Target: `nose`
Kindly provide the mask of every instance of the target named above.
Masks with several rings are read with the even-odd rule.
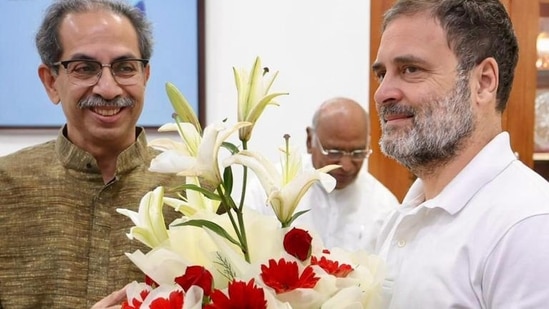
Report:
[[[383,79],[378,86],[374,94],[374,98],[377,107],[378,106],[388,103],[402,100],[403,94],[400,83],[398,78],[393,77],[388,74],[386,74]]]
[[[355,169],[355,163],[351,158],[350,156],[346,155],[344,155],[339,161],[337,164],[341,165],[341,169],[346,172],[353,171],[351,170]]]
[[[123,90],[114,78],[110,66],[103,66],[98,82],[94,85],[93,90],[94,93],[99,95],[105,99],[109,100],[119,96],[123,94]]]

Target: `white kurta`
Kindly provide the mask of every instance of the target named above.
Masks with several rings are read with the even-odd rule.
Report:
[[[318,183],[312,186],[308,192],[302,198],[295,212],[310,209],[310,211],[300,216],[293,224],[311,229],[320,236],[326,248],[340,247],[349,250],[356,250],[360,249],[373,252],[378,235],[384,220],[399,204],[397,199],[390,191],[363,168],[355,181],[345,188],[327,193]],[[246,205],[266,214],[274,214],[270,206],[266,206],[266,194],[258,182],[253,182],[247,191]],[[312,162],[309,156],[305,156],[302,162]],[[309,163],[305,168],[313,168]]]
[[[383,285],[386,308],[423,308],[428,309],[451,308],[549,308],[549,183],[517,159],[510,148],[508,133],[500,133],[433,199],[425,201],[422,181],[417,179],[404,199],[402,207],[395,211],[382,230],[377,250],[387,263],[387,276]]]

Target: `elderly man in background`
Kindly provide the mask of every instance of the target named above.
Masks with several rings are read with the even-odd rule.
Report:
[[[309,155],[304,157],[305,167],[317,169],[330,164],[336,164],[342,167],[329,172],[337,181],[335,189],[329,193],[319,184],[313,185],[300,201],[296,211],[310,210],[296,219],[295,224],[313,229],[321,238],[327,248],[340,247],[349,250],[362,250],[373,251],[378,233],[386,216],[399,205],[398,200],[385,186],[368,173],[364,164],[371,152],[369,145],[369,120],[367,112],[356,101],[341,97],[336,97],[323,102],[313,116],[312,126],[306,128],[307,136],[306,144]],[[265,213],[273,213],[271,207],[266,207],[266,194],[260,186],[253,184],[248,192],[247,205]]]

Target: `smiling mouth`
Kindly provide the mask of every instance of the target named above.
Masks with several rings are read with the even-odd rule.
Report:
[[[389,115],[385,115],[384,120],[386,122],[397,120],[403,120],[411,118],[413,118],[413,114],[391,114]]]
[[[121,111],[122,108],[107,108],[96,107],[92,108],[92,110],[93,112],[102,116],[113,116],[117,114]]]

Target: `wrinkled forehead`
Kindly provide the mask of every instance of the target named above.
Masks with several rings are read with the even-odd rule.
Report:
[[[66,15],[60,26],[59,33],[64,56],[65,58],[75,54],[82,54],[93,59],[97,59],[101,58],[103,54],[113,54],[101,61],[111,61],[113,57],[119,57],[122,55],[132,56],[138,58],[140,55],[137,32],[127,17],[115,13],[104,9],[98,9],[84,12],[73,12]]]
[[[454,54],[448,44],[446,34],[444,30],[436,19],[427,13],[422,13],[409,16],[405,15],[400,16],[392,20],[383,31],[374,67],[397,61],[401,61],[401,59],[427,59],[435,61],[443,55],[436,55],[441,52]]]

